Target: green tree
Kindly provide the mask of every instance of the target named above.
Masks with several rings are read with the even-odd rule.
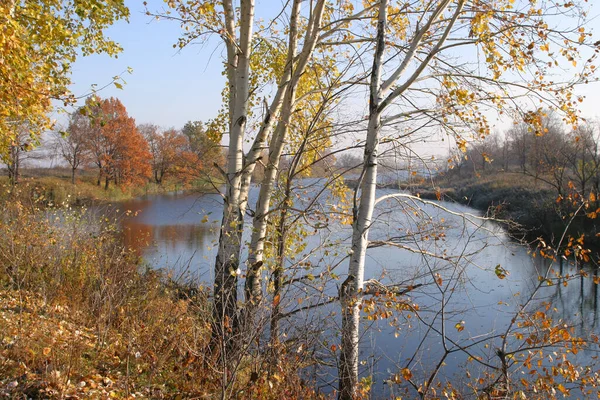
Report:
[[[181,131],[181,133],[187,137],[190,145],[191,151],[196,154],[206,170],[210,171],[215,164],[221,167],[224,163],[221,146],[215,138],[218,135],[211,135],[211,124],[207,125],[200,121],[187,121]]]

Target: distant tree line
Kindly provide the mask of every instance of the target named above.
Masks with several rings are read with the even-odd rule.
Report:
[[[129,116],[125,107],[117,98],[102,99],[97,96],[92,96],[72,114],[65,130],[54,132],[49,146],[44,146],[46,152],[30,152],[36,146],[25,124],[11,144],[9,151],[3,153],[2,161],[6,166],[11,184],[19,181],[19,171],[24,161],[33,157],[51,157],[58,158],[69,167],[71,174],[71,182],[75,184],[78,172],[83,169],[95,169],[97,173],[96,183],[108,189],[111,184],[124,187],[151,181],[161,186],[167,178],[186,184],[209,172],[215,163],[222,164],[223,158],[219,144],[210,139],[202,122],[198,121],[190,121],[180,130],[173,128],[165,129],[153,124],[136,125],[135,120]]]
[[[537,130],[522,121],[516,121],[513,127],[507,130],[504,134],[496,133],[473,145],[464,153],[458,151],[454,156],[456,163],[451,173],[463,177],[484,173],[511,172],[518,172],[534,178],[536,182],[543,182],[556,190],[558,196],[563,196],[570,191],[576,191],[579,195],[596,197],[600,187],[600,127],[597,123],[585,122],[573,129],[567,129],[561,120],[550,114],[542,119],[541,129]]]

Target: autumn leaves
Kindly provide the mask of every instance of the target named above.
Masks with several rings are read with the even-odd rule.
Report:
[[[202,124],[190,122],[180,131],[173,128],[165,130],[151,124],[136,125],[134,119],[129,116],[123,104],[116,98],[102,99],[97,96],[92,96],[71,117],[66,135],[57,138],[56,146],[58,154],[70,165],[73,172],[71,181],[75,183],[75,171],[81,167],[92,166],[98,170],[97,185],[103,184],[106,190],[112,184],[124,187],[135,185],[143,185],[151,181],[159,185],[170,179],[184,185],[188,184],[198,177],[204,172],[202,158],[209,158],[214,163],[220,163],[221,158],[220,149],[207,136]]]

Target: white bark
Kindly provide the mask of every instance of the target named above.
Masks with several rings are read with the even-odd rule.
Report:
[[[339,398],[351,400],[355,397],[358,389],[359,341],[360,305],[364,281],[366,252],[369,244],[368,236],[376,200],[378,148],[381,126],[381,115],[387,106],[406,91],[419,77],[433,58],[440,50],[462,10],[464,0],[459,0],[456,9],[445,30],[432,50],[424,60],[420,62],[401,85],[392,90],[409,66],[414,54],[421,44],[429,27],[445,12],[451,1],[443,0],[430,15],[423,29],[417,31],[409,49],[400,65],[382,85],[381,79],[383,56],[385,48],[385,34],[387,19],[387,0],[381,0],[379,7],[376,43],[370,82],[369,118],[365,147],[363,168],[358,188],[361,197],[357,201],[358,191],[355,197],[352,244],[347,279],[340,290],[340,299],[342,310],[342,341],[339,371]],[[385,92],[391,90],[390,94],[384,99]]]
[[[264,243],[268,222],[268,214],[279,168],[279,163],[284,146],[289,124],[294,110],[296,91],[299,80],[310,60],[316,45],[325,4],[325,0],[318,1],[311,15],[302,50],[298,57],[298,61],[294,66],[293,61],[296,57],[297,37],[297,23],[296,18],[300,10],[301,0],[294,0],[294,10],[290,24],[290,50],[288,54],[288,60],[292,60],[291,69],[293,71],[283,103],[280,119],[269,146],[269,157],[256,206],[248,260],[249,271],[246,289],[247,300],[255,303],[260,300],[261,292],[260,273],[258,269],[263,262]]]
[[[300,0],[294,0],[290,18],[288,51],[285,71],[282,84],[279,86],[278,93],[284,93],[284,112],[281,120],[278,124],[269,146],[269,151],[268,162],[263,181],[260,190],[256,208],[255,215],[260,214],[263,207],[265,193],[270,193],[269,185],[273,185],[274,180],[268,179],[274,172],[272,161],[273,157],[279,157],[283,146],[279,144],[278,138],[282,139],[284,135],[281,130],[286,130],[287,126],[283,125],[281,121],[285,120],[288,117],[290,100],[294,98],[294,88],[289,88],[293,70],[294,58],[296,57],[298,37],[297,32],[297,25],[301,2]],[[262,241],[260,245],[260,257],[256,257],[258,250],[257,244],[254,240],[256,227],[254,225],[253,230],[251,243],[249,251],[245,290],[247,312],[252,313],[254,308],[261,300],[262,291],[260,286],[259,271],[262,260]],[[260,153],[260,149],[255,149],[254,146],[248,156],[257,160]],[[246,186],[249,190],[251,176],[249,175],[245,177]],[[265,138],[260,138],[260,143],[264,142]],[[259,136],[264,133],[260,131]],[[258,142],[254,142],[256,147]],[[281,89],[285,87],[285,91]]]
[[[348,277],[340,289],[340,299],[342,311],[342,338],[339,371],[339,399],[350,400],[356,396],[358,388],[359,341],[360,305],[361,300],[360,293],[363,289],[364,279],[365,256],[368,244],[368,238],[375,202],[377,176],[378,148],[381,114],[379,108],[381,73],[385,43],[385,33],[387,18],[387,0],[381,0],[378,17],[376,47],[373,62],[370,86],[369,117],[363,164],[363,169],[359,186],[361,195],[359,204],[354,203],[354,214],[352,244],[348,273]]]
[[[231,0],[223,1],[226,21],[226,40],[228,59],[227,72],[230,90],[229,105],[230,116],[229,131],[229,150],[227,160],[226,189],[218,252],[215,263],[213,316],[215,325],[213,336],[217,343],[222,343],[222,350],[227,351],[234,347],[233,337],[237,333],[238,323],[237,288],[237,276],[235,272],[238,269],[243,225],[243,211],[240,197],[243,162],[243,141],[245,132],[248,108],[249,84],[249,66],[254,14],[254,0],[242,0],[239,33],[239,38],[236,44],[234,14]]]

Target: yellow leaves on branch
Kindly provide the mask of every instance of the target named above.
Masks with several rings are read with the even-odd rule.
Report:
[[[105,53],[111,56],[117,54],[121,49],[117,44],[107,39],[102,32],[115,21],[128,18],[129,11],[122,0],[116,0],[105,4],[90,0],[20,0],[0,2],[0,90],[0,152],[7,152],[8,144],[15,135],[16,127],[26,124],[34,136],[52,127],[52,121],[46,116],[52,107],[52,100],[60,100],[66,105],[71,104],[76,100],[69,90],[71,65],[79,54]]]

